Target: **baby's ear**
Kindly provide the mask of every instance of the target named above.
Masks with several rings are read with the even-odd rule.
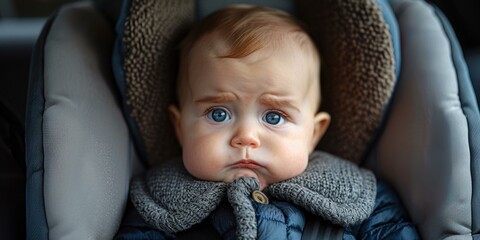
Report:
[[[315,115],[314,120],[314,126],[310,149],[310,151],[313,151],[323,135],[326,131],[330,123],[331,119],[330,115],[328,113],[324,112],[320,112]]]
[[[181,114],[179,109],[175,104],[174,106],[173,104],[168,107],[170,119],[175,129],[175,131],[177,138],[178,141],[181,146],[183,145],[181,122]]]

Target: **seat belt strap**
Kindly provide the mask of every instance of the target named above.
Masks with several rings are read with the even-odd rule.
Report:
[[[343,238],[344,229],[341,227],[333,224],[318,217],[311,214],[308,214],[305,227],[302,236],[302,240],[342,240]]]

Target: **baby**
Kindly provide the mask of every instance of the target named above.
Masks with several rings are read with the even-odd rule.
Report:
[[[320,61],[315,45],[300,25],[285,13],[269,9],[238,6],[218,11],[203,21],[201,25],[187,37],[182,45],[178,89],[179,106],[169,106],[177,136],[183,150],[183,162],[189,173],[200,179],[212,181],[230,182],[240,177],[253,177],[259,181],[261,189],[270,184],[291,178],[302,173],[308,164],[308,157],[317,144],[330,122],[330,115],[324,112],[318,112],[320,101]]]
[[[320,57],[312,40],[301,25],[286,13],[273,9],[242,5],[236,5],[215,12],[202,21],[182,42],[178,83],[178,105],[170,105],[169,110],[177,137],[182,147],[182,161],[172,165],[165,164],[132,181],[131,197],[135,210],[128,212],[116,239],[164,239],[190,233],[187,238],[208,235],[207,239],[215,239],[212,234],[223,238],[252,239],[296,239],[315,236],[353,238],[383,237],[396,235],[416,238],[416,233],[394,195],[368,171],[326,153],[313,150],[329,125],[329,113],[319,112],[320,98]],[[389,214],[384,211],[386,205],[390,206]]]

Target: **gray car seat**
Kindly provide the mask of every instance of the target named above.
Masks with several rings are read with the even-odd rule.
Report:
[[[155,162],[148,156],[167,156],[176,152],[172,138],[165,139],[170,133],[167,125],[158,124],[165,144],[151,149],[153,141],[148,134],[151,126],[140,119],[127,89],[133,86],[123,80],[128,69],[124,68],[129,52],[122,45],[129,32],[137,26],[127,25],[135,12],[148,18],[149,1],[125,1],[117,22],[111,21],[112,16],[96,5],[86,2],[65,6],[46,24],[37,45],[33,58],[27,106],[26,147],[27,177],[27,238],[32,239],[111,239],[118,229],[128,198],[128,189],[130,178]],[[385,46],[395,53],[395,61],[386,61],[390,84],[388,94],[384,95],[378,124],[372,130],[366,145],[350,159],[371,168],[396,189],[423,238],[428,239],[476,239],[480,231],[479,193],[480,123],[478,103],[460,47],[450,26],[438,9],[421,0],[366,1],[342,1],[380,10],[381,22],[388,23],[387,31],[390,37]],[[231,1],[215,1],[214,6],[207,6],[214,1],[163,1],[166,7],[153,18],[158,22],[170,19],[178,20],[178,26],[162,30],[164,34],[154,40],[171,44],[196,17],[189,13],[196,9],[197,18]],[[288,1],[259,1],[298,14],[315,1],[296,1],[297,6]],[[156,71],[175,71],[174,59],[166,65],[155,65]],[[138,46],[154,52],[159,49],[147,41]],[[173,93],[159,89],[160,98]],[[147,96],[139,95],[138,99],[155,103]],[[151,62],[139,58],[141,65],[150,66]],[[334,5],[336,1],[324,0],[325,6]],[[171,8],[184,8],[183,12],[168,11]],[[311,23],[317,16],[304,18]],[[347,127],[347,134],[357,134]],[[141,28],[150,29],[147,21]]]

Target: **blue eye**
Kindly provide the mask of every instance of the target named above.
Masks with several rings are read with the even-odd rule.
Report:
[[[216,108],[211,110],[210,110],[207,115],[209,119],[210,119],[216,122],[223,122],[231,119],[231,118],[227,111],[221,108]]]
[[[263,120],[269,124],[272,125],[279,125],[283,123],[284,123],[285,119],[284,118],[280,113],[274,111],[270,111],[266,113]]]

